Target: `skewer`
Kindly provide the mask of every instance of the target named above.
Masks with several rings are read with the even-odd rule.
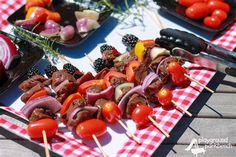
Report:
[[[94,63],[94,60],[86,53],[83,54],[88,58],[91,63]]]
[[[141,144],[141,143],[138,138],[134,135],[124,123],[124,122],[119,119],[117,119],[118,123],[127,131],[129,137],[131,137],[136,143]]]
[[[100,143],[95,134],[93,134],[92,137],[95,142],[97,145],[102,154],[103,157],[107,157],[107,155],[104,151],[101,144]]]
[[[176,102],[172,100],[171,102],[177,107],[183,111],[185,113],[191,117],[192,117],[192,114],[188,111],[186,110]]]
[[[149,115],[148,118],[153,124],[153,125],[159,129],[168,139],[170,136],[157,122]]]
[[[152,20],[153,19],[156,24],[160,26],[160,29],[163,29],[164,28],[163,24],[157,14],[155,12],[155,15],[153,15],[153,12],[152,12],[145,7],[142,7],[145,12],[149,15],[149,18],[150,16]]]
[[[212,93],[214,93],[214,91],[205,85],[201,83],[195,79],[186,74],[183,75],[186,77],[190,80],[196,83],[201,86],[207,90]]]
[[[42,131],[44,145],[45,151],[45,155],[46,157],[50,157],[50,155],[48,145],[47,138],[45,130]]]

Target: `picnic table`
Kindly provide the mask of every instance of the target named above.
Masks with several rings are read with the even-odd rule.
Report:
[[[236,90],[236,81],[235,77],[229,76],[219,72],[216,73],[208,84],[208,86],[215,91],[213,94],[205,90],[203,90],[188,110],[193,114],[193,117],[189,117],[184,115],[174,128],[170,133],[171,137],[165,139],[152,156],[179,156],[184,157],[197,155],[202,156],[235,156],[236,152]],[[77,66],[81,67],[89,61],[84,57],[82,52],[90,52],[89,55],[93,58],[97,58],[96,53],[98,49],[98,45],[96,44],[107,42],[114,45],[121,46],[114,41],[120,38],[117,32],[125,33],[126,32],[136,34],[143,38],[156,38],[160,29],[152,19],[146,15],[144,18],[144,22],[150,21],[148,25],[132,28],[122,29],[123,25],[119,23],[112,17],[86,41],[77,47],[71,48],[60,47],[60,48],[64,55],[74,63],[80,60],[81,64]],[[33,157],[44,156],[44,148],[28,140],[22,138],[3,129],[0,129],[0,138],[1,142],[0,149],[0,156],[9,157],[15,156],[20,157]],[[176,28],[182,30],[189,31],[207,40],[212,40],[215,34],[203,31],[188,24],[176,19],[166,13],[160,12],[161,14],[160,18],[164,26],[165,27]],[[20,98],[21,93],[17,87],[20,82],[27,77],[23,77],[23,78],[14,83],[8,90],[0,96],[1,105],[17,107],[17,103],[21,103]],[[213,41],[214,43],[232,50],[236,45],[236,23],[219,35]],[[12,117],[6,116],[6,118],[20,125],[26,125],[21,122],[14,119]],[[4,31],[9,32],[11,27],[7,24],[1,27]],[[36,66],[44,68],[45,60],[40,60]],[[83,50],[79,56],[79,60],[75,58],[73,53],[80,51],[81,49]],[[92,67],[87,66],[86,72],[87,71],[93,70]],[[59,155],[51,151],[51,156],[59,156]],[[230,42],[226,39],[230,35]],[[22,5],[25,2],[18,2]],[[200,151],[195,151],[197,149]]]

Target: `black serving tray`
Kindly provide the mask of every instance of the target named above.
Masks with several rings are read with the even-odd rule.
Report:
[[[164,10],[174,16],[184,21],[202,29],[210,32],[214,32],[217,33],[222,31],[226,28],[232,24],[236,21],[236,3],[231,0],[226,0],[226,2],[230,5],[231,9],[229,15],[228,13],[228,18],[224,21],[222,23],[218,28],[211,28],[207,27],[203,24],[203,20],[193,20],[187,17],[186,18],[185,11],[186,7],[183,6],[178,4],[179,3],[175,0],[154,0],[160,7],[163,11]]]
[[[25,74],[27,73],[28,69],[35,65],[42,57],[44,55],[44,51],[28,42],[20,39],[14,36],[1,31],[0,30],[0,34],[3,34],[9,37],[14,43],[17,46],[21,56],[19,60],[16,64],[15,66],[8,70],[6,72],[8,76],[8,79],[4,83],[0,85],[0,94],[1,94],[9,88],[14,82]]]
[[[60,25],[64,26],[66,25],[70,25],[74,26],[75,29],[76,27],[76,18],[74,14],[75,11],[81,11],[85,9],[89,9],[98,11],[100,13],[99,17],[98,22],[101,25],[109,18],[112,12],[110,11],[106,11],[109,9],[104,6],[105,7],[98,7],[97,3],[95,0],[85,1],[88,3],[82,3],[82,0],[55,0],[52,4],[49,9],[57,12],[61,15],[62,21],[61,19]],[[62,45],[67,47],[71,47],[76,46],[83,42],[85,40],[96,31],[96,30],[97,29],[89,31],[86,35],[81,35],[77,33],[76,34],[73,39],[72,39],[68,41],[62,41],[58,38],[57,38],[51,40],[57,44]],[[25,5],[23,6],[8,17],[8,22],[14,26],[16,25],[14,24],[16,20],[25,19],[26,12],[25,11]],[[34,32],[18,27],[20,28],[24,31],[28,32],[33,35],[38,36],[40,35],[36,32]]]

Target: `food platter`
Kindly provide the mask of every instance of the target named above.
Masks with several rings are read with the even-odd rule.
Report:
[[[10,69],[6,71],[8,78],[0,87],[0,94],[1,94],[9,88],[14,82],[25,74],[29,68],[33,66],[41,59],[44,54],[43,50],[42,50],[35,46],[30,43],[29,43],[9,34],[2,32],[0,32],[0,34],[2,34],[8,36],[17,46],[21,56],[19,61],[18,61],[17,65]]]
[[[164,0],[166,1],[158,0],[154,0],[160,7],[161,9],[178,18],[190,24],[206,31],[213,32],[217,33],[222,31],[235,22],[236,18],[236,6],[235,2],[229,1],[231,0],[226,0],[226,2],[230,5],[231,9],[227,19],[218,27],[216,28],[212,28],[204,26],[202,20],[193,20],[189,18],[185,15],[185,11],[186,7],[179,5],[177,1],[173,0]]]
[[[124,134],[124,130],[119,126],[114,124],[108,125],[108,131],[104,136],[99,138],[105,152],[111,156],[128,156],[132,155],[139,156],[151,156],[153,153],[159,146],[166,137],[158,130],[154,126],[150,126],[146,128],[141,130],[137,130],[134,123],[130,120],[125,120],[126,125],[129,127],[142,142],[141,146],[131,139],[130,139]],[[97,147],[92,140],[82,140],[72,132],[65,128],[64,124],[60,124],[56,139],[51,142],[50,141],[51,149],[62,156],[78,156],[80,155],[97,156],[101,155]],[[164,129],[171,135],[171,132],[174,127],[182,117],[183,113],[179,111],[174,109],[166,110],[159,106],[154,108],[154,115],[157,121],[161,126]],[[174,100],[178,103],[182,105],[186,109],[188,109],[201,92],[203,89],[196,84],[192,82],[189,87],[185,88],[177,88],[173,90]],[[188,66],[193,68],[189,73],[192,77],[197,78],[204,84],[207,84],[211,79],[214,76],[215,72],[196,68],[198,65],[191,64]],[[0,120],[1,126],[2,127],[24,138],[30,139],[26,132],[26,129],[16,125],[6,120]],[[13,113],[18,116],[22,116],[22,114],[17,110],[10,107],[3,107],[3,109]],[[58,140],[57,138],[62,139],[64,140]],[[14,127],[14,130],[10,129]]]
[[[105,11],[107,7],[96,7],[96,1],[92,0],[88,3],[82,4],[81,2],[66,0],[61,0],[57,1],[53,1],[51,8],[60,14],[62,19],[60,23],[60,25],[64,26],[67,25],[71,25],[75,27],[76,29],[76,18],[74,12],[77,11],[81,11],[85,9],[96,9],[96,11],[100,13],[99,16],[98,23],[101,25],[110,17],[111,11]],[[62,41],[58,38],[52,39],[51,40],[56,43],[56,44],[61,45],[68,47],[72,47],[80,44],[96,31],[96,29],[89,31],[86,35],[82,36],[80,34],[76,33],[74,37],[70,40],[66,41]],[[22,6],[22,7],[17,10],[7,18],[8,22],[14,26],[15,26],[15,21],[17,20],[24,19],[26,15],[25,10],[25,5]],[[36,32],[34,32],[21,28],[23,27],[18,27],[23,31],[25,31],[37,37],[40,35]]]

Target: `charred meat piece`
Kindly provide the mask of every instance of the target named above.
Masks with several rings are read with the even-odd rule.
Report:
[[[144,79],[148,74],[149,73],[149,69],[147,65],[143,64],[142,64],[137,68],[135,70],[135,83],[139,85],[142,84],[142,83]]]
[[[137,57],[133,55],[123,55],[121,59],[117,59],[117,61],[115,58],[114,63],[114,68],[117,70],[115,71],[124,72],[126,66],[129,62],[137,59]]]
[[[49,82],[47,78],[46,78],[41,75],[35,75],[30,78],[22,82],[19,86],[20,89],[25,92],[29,90],[33,87],[37,85],[38,84],[42,84],[43,86],[47,86]]]
[[[153,103],[157,103],[158,101],[156,96],[159,91],[163,86],[163,82],[161,80],[157,79],[158,80],[154,80],[145,90],[145,94],[148,100]]]
[[[101,110],[103,105],[109,100],[107,100],[102,98],[97,100],[96,101],[94,105],[95,106],[99,107],[98,108],[98,110],[96,118],[98,119],[102,119],[103,118],[102,114],[102,110]]]
[[[145,97],[136,93],[134,94],[130,97],[128,102],[126,106],[126,109],[125,114],[126,118],[131,118],[132,113],[135,108],[136,108],[138,104],[145,104],[143,105],[147,104],[147,101]]]
[[[82,110],[78,112],[75,116],[74,118],[73,116],[73,121],[69,121],[67,122],[67,126],[72,127],[72,128],[76,126],[78,124],[84,121],[89,119],[94,118],[94,113],[93,113],[88,110]]]
[[[63,82],[63,81],[68,80],[68,82],[76,82],[75,78],[70,74],[68,73],[64,70],[60,70],[55,72],[54,72],[51,79],[52,79],[52,88],[54,89]]]
[[[95,79],[94,78],[94,77],[91,72],[89,72],[85,74],[78,79],[77,79],[76,83],[77,81],[78,86],[87,81]]]
[[[56,94],[57,94],[56,99],[60,102],[62,103],[70,94],[75,93],[78,87],[77,83],[75,82],[70,82],[66,84],[62,86],[63,87],[59,89]]]
[[[128,81],[124,78],[118,77],[112,77],[110,81],[111,85],[111,86],[116,87],[121,84],[126,82]]]
[[[100,72],[96,74],[95,79],[103,79],[106,74],[110,71],[108,68],[104,68],[104,69],[100,71]]]
[[[42,88],[43,90],[43,85],[41,84],[37,84],[37,85],[33,87],[22,95],[21,98],[22,102],[26,103],[31,96],[35,93],[41,90]]]
[[[160,62],[168,56],[158,56],[160,57],[156,57],[153,61],[152,60],[149,66],[153,71],[157,71],[156,70]]]
[[[32,113],[30,117],[29,116],[29,121],[35,121],[45,118],[50,118],[55,119],[56,117],[57,116],[53,113],[52,112],[51,110],[44,108],[35,108]]]

